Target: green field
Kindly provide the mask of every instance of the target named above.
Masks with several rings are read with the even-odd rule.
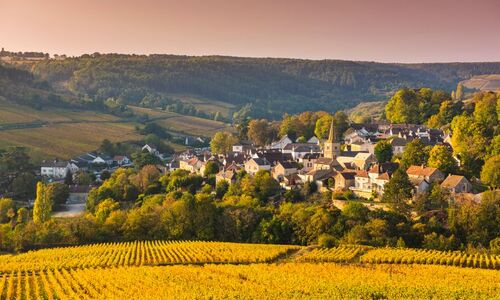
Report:
[[[231,118],[231,113],[235,110],[235,106],[232,104],[224,102],[197,97],[193,96],[179,95],[171,95],[173,98],[181,100],[181,102],[195,106],[199,110],[209,113],[214,114],[218,112],[222,115],[227,118]]]
[[[377,102],[363,102],[359,104],[353,108],[346,111],[347,115],[348,115],[350,120],[356,123],[361,123],[371,119],[376,120],[380,119],[384,110],[386,103],[385,101],[381,101]]]
[[[232,129],[229,125],[216,121],[192,116],[188,116],[166,111],[139,107],[129,106],[135,113],[148,115],[152,119],[156,120],[156,123],[170,131],[180,133],[188,134],[196,136],[201,136],[210,137],[217,132],[222,130],[231,131]]]

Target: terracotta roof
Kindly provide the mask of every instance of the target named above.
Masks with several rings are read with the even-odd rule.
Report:
[[[355,177],[363,177],[368,178],[369,176],[368,177],[368,172],[363,170],[359,170],[361,171],[356,171],[356,173]]]
[[[408,175],[423,176],[430,176],[436,172],[440,171],[436,168],[428,167],[424,167],[420,166],[412,165],[406,171]]]
[[[384,180],[390,180],[390,176],[389,173],[386,172],[381,174],[377,177],[377,179]]]

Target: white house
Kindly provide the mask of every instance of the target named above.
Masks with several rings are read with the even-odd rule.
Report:
[[[61,161],[55,160],[53,161],[43,161],[41,164],[41,175],[49,178],[56,179],[64,179],[69,169],[69,163],[66,161]]]
[[[145,144],[142,148],[141,150],[144,152],[145,151],[147,151],[152,154],[156,156],[159,156],[160,154],[158,150],[154,147],[149,145],[150,144]]]
[[[279,140],[272,143],[269,147],[271,149],[284,149],[286,145],[293,143],[293,141],[286,135]]]
[[[131,164],[132,163],[130,159],[126,156],[117,155],[113,157],[113,162],[120,166],[126,166]]]

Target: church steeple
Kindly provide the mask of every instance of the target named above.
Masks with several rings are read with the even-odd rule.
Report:
[[[334,128],[334,122],[332,117],[332,121],[330,125],[329,136],[327,142],[330,142],[331,143],[335,141]]]
[[[330,127],[328,139],[324,142],[324,147],[323,151],[324,157],[333,159],[340,155],[340,143],[337,142],[337,138],[335,134],[334,127],[333,118]]]

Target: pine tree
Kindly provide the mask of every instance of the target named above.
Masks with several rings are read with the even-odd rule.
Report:
[[[72,185],[73,183],[73,175],[71,171],[69,170],[68,170],[65,177],[64,182],[64,184],[68,185]]]
[[[52,204],[48,194],[46,190],[46,186],[41,182],[37,182],[37,189],[36,198],[34,203],[33,214],[33,221],[36,223],[42,223],[48,221],[50,217],[52,210]]]

